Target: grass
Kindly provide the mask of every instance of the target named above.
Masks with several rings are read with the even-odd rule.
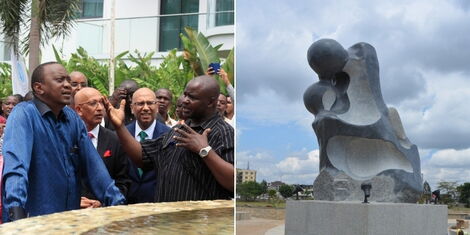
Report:
[[[281,201],[277,203],[273,203],[265,201],[253,201],[255,202],[239,201],[237,199],[236,206],[239,207],[243,207],[262,208],[271,208],[284,209],[285,207],[285,201]]]
[[[281,200],[277,203],[275,204],[268,201],[243,201],[237,200],[236,205],[238,207],[262,208],[268,208],[285,209],[285,205],[286,205],[285,201]],[[448,213],[469,213],[470,215],[470,208],[460,207],[453,207],[448,209]]]
[[[469,213],[470,215],[470,208],[460,207],[451,207],[453,208],[449,208],[448,211],[450,213]]]

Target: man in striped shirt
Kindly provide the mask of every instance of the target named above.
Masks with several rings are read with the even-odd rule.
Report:
[[[121,101],[120,109],[115,109],[106,100],[108,114],[115,127],[121,143],[128,156],[139,166],[146,170],[155,169],[157,173],[157,183],[155,199],[158,202],[174,201],[197,200],[229,199],[233,197],[234,181],[234,129],[216,112],[217,100],[221,90],[216,80],[209,76],[199,76],[190,81],[185,88],[182,109],[183,114],[187,117],[185,124],[178,124],[169,132],[154,140],[145,141],[141,143],[137,142],[124,126],[124,109],[125,101]]]

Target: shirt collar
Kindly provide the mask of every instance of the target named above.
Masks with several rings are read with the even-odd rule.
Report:
[[[194,130],[202,129],[204,130],[208,128],[214,129],[213,128],[219,120],[223,121],[220,115],[216,113],[216,114],[209,119],[197,126],[193,126],[191,127],[191,119],[185,120],[185,124],[189,126]],[[166,140],[164,140],[164,143],[163,148],[165,148],[170,144],[175,142],[173,138],[173,134],[166,136]],[[181,126],[182,125],[178,124],[174,126],[171,131],[174,133],[174,129],[176,128],[180,128]]]
[[[215,113],[212,117],[198,125],[199,126],[191,126],[191,124],[192,120],[190,119],[186,121],[186,124],[191,127],[194,128],[195,128],[199,127],[203,129],[212,128],[221,117],[219,114]]]
[[[139,133],[142,131],[144,131],[147,135],[150,140],[153,136],[153,132],[155,128],[156,124],[156,120],[154,120],[150,126],[147,129],[143,130],[142,129],[139,124],[137,120],[136,123],[135,136],[136,140],[138,137],[140,141]]]
[[[93,134],[93,135],[97,140],[99,133],[100,125],[98,125],[90,131],[89,132]]]
[[[51,112],[52,114],[52,111],[49,106],[42,101],[38,98],[35,95],[33,99],[34,100],[32,100],[39,112],[40,112],[41,116],[44,116],[46,113]],[[65,120],[67,119],[65,114],[62,109],[59,114],[57,118],[59,120]]]

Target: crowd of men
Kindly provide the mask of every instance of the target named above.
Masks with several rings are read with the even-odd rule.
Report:
[[[161,88],[155,91],[145,87],[140,88],[134,80],[124,80],[110,97],[105,97],[97,90],[88,86],[88,80],[82,72],[74,71],[69,74],[61,64],[54,62],[40,64],[33,72],[31,79],[31,93],[26,96],[12,95],[2,100],[0,115],[0,166],[3,158],[3,173],[1,179],[2,201],[2,221],[7,222],[28,217],[76,209],[147,202],[162,202],[196,200],[231,199],[234,194],[234,143],[233,114],[233,88],[224,70],[214,71],[209,67],[207,75],[196,77],[188,82],[183,94],[178,98],[174,119],[169,115],[173,102],[173,95],[169,89]],[[211,74],[219,74],[227,86],[228,96],[221,94],[218,82]]]

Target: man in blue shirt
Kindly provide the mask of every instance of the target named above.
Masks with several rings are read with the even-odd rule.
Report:
[[[80,208],[80,200],[81,180],[85,180],[90,186],[91,190],[105,206],[123,204],[125,200],[124,196],[120,193],[88,136],[85,125],[74,111],[66,106],[71,100],[71,91],[70,78],[63,66],[55,62],[49,62],[38,66],[33,72],[31,84],[35,97],[32,101],[19,103],[10,115],[9,124],[5,131],[4,145],[3,152],[5,164],[3,176],[4,185],[3,202],[3,221],[11,221],[29,216],[36,216]]]

